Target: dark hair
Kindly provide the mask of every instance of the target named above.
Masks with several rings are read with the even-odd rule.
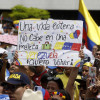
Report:
[[[13,92],[15,92],[16,89],[20,87],[23,87],[27,84],[19,84],[15,85],[7,83],[2,83],[1,86],[3,86],[4,90],[3,93],[4,91],[4,95],[5,94],[5,90],[9,90]]]
[[[79,84],[80,82],[80,85],[78,85],[79,90],[80,88],[84,88],[82,89],[87,90],[86,82],[86,78],[82,78],[80,79],[75,79],[75,82],[76,80]]]
[[[36,73],[36,68],[33,66],[29,66],[29,70],[35,73]]]
[[[97,49],[98,47],[97,51],[100,51],[100,45],[97,45]]]
[[[47,73],[46,72],[43,76],[42,74],[41,81],[42,82],[47,82],[48,81],[47,78],[51,76]]]
[[[62,80],[58,77],[49,77],[47,78],[48,82],[51,81],[53,81],[57,83],[59,88],[60,89],[64,89],[64,86]]]

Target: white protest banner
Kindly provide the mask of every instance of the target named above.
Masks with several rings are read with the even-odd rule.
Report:
[[[20,65],[32,65],[37,66],[41,65],[50,66],[70,66],[77,65],[80,59],[78,56],[78,52],[80,49],[82,43],[82,39],[83,23],[82,21],[68,20],[22,20],[19,22],[18,47],[18,52],[19,58],[17,62]]]

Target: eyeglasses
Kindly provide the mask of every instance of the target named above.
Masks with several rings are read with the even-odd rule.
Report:
[[[4,90],[9,91],[9,90],[13,92],[17,90],[15,89],[18,89],[20,87],[24,87],[26,85],[24,84],[15,85],[7,84],[5,85],[4,86]]]
[[[100,56],[100,53],[97,53],[95,54]]]
[[[82,72],[89,72],[89,70],[82,70]],[[88,67],[88,66],[87,65],[87,67]]]
[[[48,77],[47,79],[48,81],[52,80],[56,80],[55,81],[59,79],[59,77]]]

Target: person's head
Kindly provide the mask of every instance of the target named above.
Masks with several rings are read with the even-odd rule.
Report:
[[[89,62],[87,62],[83,64],[82,71],[82,76],[84,77],[88,75],[89,73],[89,67],[92,67],[92,64]]]
[[[100,59],[100,45],[97,45],[97,50],[95,54],[95,58]]]
[[[69,94],[69,93],[64,90],[59,90],[54,92],[53,91],[51,98],[51,100],[71,100],[71,98]]]
[[[11,100],[21,100],[24,92],[26,89],[30,88],[30,81],[27,75],[23,73],[19,72],[14,72],[16,73],[11,74],[8,79],[8,80],[2,83],[4,87],[4,93],[9,95],[10,99]]]
[[[95,54],[95,58],[99,59],[100,61],[100,51],[97,51]]]
[[[78,86],[80,92],[80,96],[82,100],[84,100],[86,93],[87,89],[86,84],[86,80],[80,79],[74,79],[79,83],[81,84],[79,85]]]
[[[64,73],[67,74],[65,75],[69,77],[72,69],[72,67],[65,67],[64,70],[65,70]]]
[[[10,74],[11,74],[18,71],[19,69],[18,65],[17,67],[16,65],[16,61],[12,62],[10,67],[9,70]]]
[[[24,66],[25,69],[29,77],[32,79],[35,74],[36,74],[36,70],[34,66]]]
[[[57,73],[56,68],[58,67],[54,66],[48,66],[48,74],[51,76],[55,76]]]
[[[47,79],[49,76],[48,72],[47,74],[46,72],[43,76],[42,74],[41,81],[41,86],[45,89],[46,89],[48,81]]]
[[[48,79],[47,88],[46,88],[51,96],[52,93],[53,92],[60,89],[64,89],[63,83],[62,82],[60,78],[56,77],[49,77],[48,76],[47,81]]]
[[[98,49],[98,46],[96,45],[94,45],[92,49],[92,53],[95,58],[95,55]]]
[[[36,74],[38,74],[45,70],[45,66],[34,66],[36,70]]]
[[[80,92],[80,96],[82,100],[86,99],[85,98],[87,89],[86,88],[84,85],[80,85],[79,88]]]
[[[61,66],[60,66],[56,68],[57,73],[60,73],[64,71],[64,68]]]

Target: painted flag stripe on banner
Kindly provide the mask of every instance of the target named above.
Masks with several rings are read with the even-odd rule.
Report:
[[[54,49],[57,50],[72,50],[79,51],[81,47],[81,43],[76,43],[64,42],[56,42]]]

